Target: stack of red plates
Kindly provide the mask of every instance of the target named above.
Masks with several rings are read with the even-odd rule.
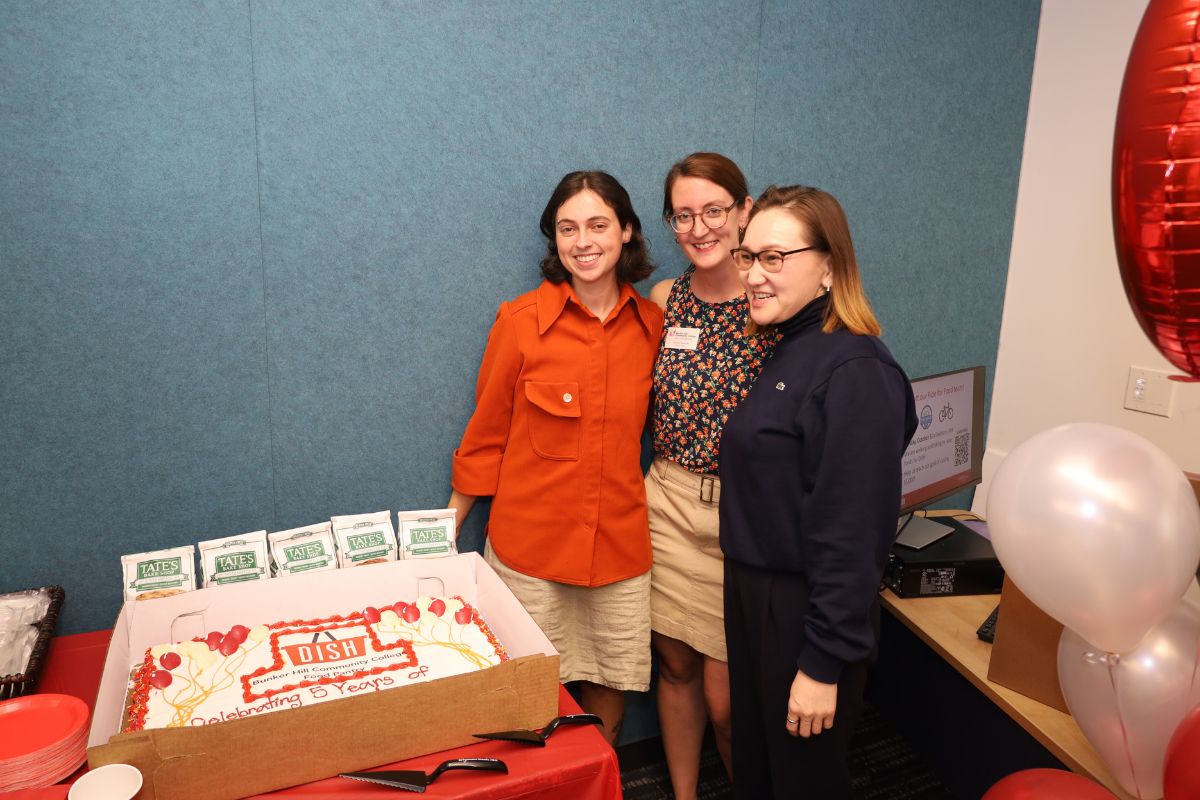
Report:
[[[34,694],[0,702],[0,791],[50,786],[71,775],[86,759],[89,710],[86,703],[72,696],[56,694]]]

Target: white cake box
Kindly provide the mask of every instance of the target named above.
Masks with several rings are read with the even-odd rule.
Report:
[[[141,770],[145,782],[137,798],[231,800],[476,742],[472,733],[541,727],[558,714],[558,653],[493,570],[474,552],[449,558],[391,562],[210,588],[152,600],[126,602],[118,616],[106,658],[89,736],[88,762],[91,767],[125,762]],[[140,664],[147,648],[162,643],[184,641],[212,631],[286,620],[320,618],[394,600],[434,595],[459,596],[476,608],[506,649],[511,660],[483,670],[307,706],[194,727],[119,733],[131,670]]]

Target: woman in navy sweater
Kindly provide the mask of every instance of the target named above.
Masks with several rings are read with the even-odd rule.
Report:
[[[861,707],[867,668],[877,646],[879,581],[895,534],[901,491],[901,457],[917,426],[912,390],[904,372],[878,337],[880,328],[863,289],[844,212],[829,193],[806,187],[769,187],[758,200],[734,258],[750,302],[750,331],[775,327],[783,336],[748,396],[729,418],[720,449],[720,543],[725,556],[725,618],[731,687],[734,791],[738,798],[849,797],[846,749]]]

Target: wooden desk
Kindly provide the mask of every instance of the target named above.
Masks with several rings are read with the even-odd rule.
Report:
[[[881,594],[883,606],[1051,753],[1071,769],[1102,784],[1123,800],[1134,800],[1120,786],[1088,742],[1071,716],[988,680],[987,675],[992,646],[978,639],[975,631],[999,601],[999,595],[899,598],[888,589]]]

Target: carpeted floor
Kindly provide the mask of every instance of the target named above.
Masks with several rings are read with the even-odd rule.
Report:
[[[902,737],[895,732],[884,717],[868,705],[853,737],[849,759],[855,795],[860,800],[953,800],[952,795],[915,755]],[[622,780],[625,800],[672,800],[671,788],[660,744],[657,749],[643,746],[635,752],[621,748]],[[698,796],[702,800],[723,800],[732,796],[730,786],[716,750],[709,738],[702,755]]]

